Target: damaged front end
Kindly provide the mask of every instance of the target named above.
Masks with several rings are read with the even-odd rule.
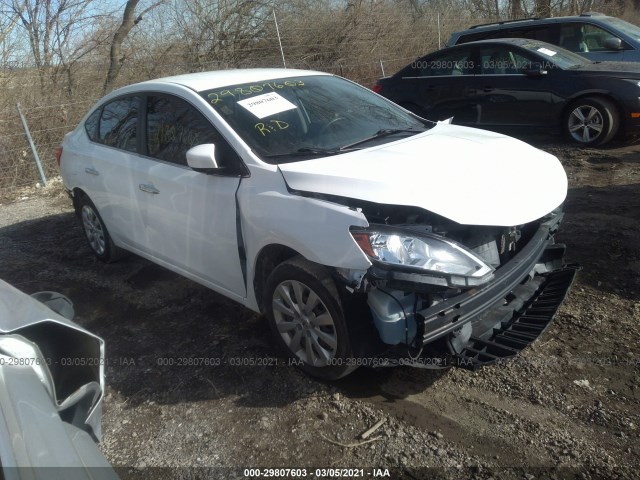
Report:
[[[370,204],[361,209],[371,224],[366,228],[352,228],[351,235],[373,264],[353,288],[367,294],[367,302],[382,343],[394,347],[395,354],[430,360],[419,364],[435,367],[457,366],[471,369],[514,356],[541,335],[550,323],[568,291],[578,267],[563,265],[564,245],[554,243],[554,234],[560,225],[563,215],[560,208],[535,221],[512,227],[477,226],[461,225],[439,216],[414,207],[389,207]]]

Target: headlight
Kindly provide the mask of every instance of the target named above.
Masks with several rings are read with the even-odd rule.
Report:
[[[427,280],[427,283],[454,287],[465,286],[472,286],[484,284],[492,278],[494,269],[469,250],[456,242],[433,235],[427,234],[416,235],[411,232],[394,231],[383,229],[351,231],[352,235],[359,246],[368,257],[375,263],[390,266],[401,266],[418,273],[426,274],[433,277],[432,281]]]

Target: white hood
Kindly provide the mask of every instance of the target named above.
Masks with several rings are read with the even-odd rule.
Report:
[[[335,156],[279,165],[288,186],[292,189],[359,199],[377,203],[420,207],[461,224],[476,225],[512,226],[535,220],[550,212],[565,200],[567,189],[567,178],[564,170],[557,158],[518,140],[491,132],[440,123],[427,132],[392,143]]]

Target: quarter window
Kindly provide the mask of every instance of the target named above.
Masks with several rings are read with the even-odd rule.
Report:
[[[99,108],[89,116],[85,122],[85,129],[88,136],[90,140],[95,142],[99,141],[98,138],[98,127],[101,113],[101,109]]]
[[[420,76],[426,77],[439,76],[456,76],[472,74],[474,67],[471,57],[471,49],[460,49],[446,54],[425,59],[416,62],[416,66],[420,72]]]
[[[124,150],[134,152],[137,150],[137,133],[138,115],[140,100],[139,96],[132,96],[118,99],[111,102],[103,107],[100,119],[98,133],[98,141],[103,144]]]

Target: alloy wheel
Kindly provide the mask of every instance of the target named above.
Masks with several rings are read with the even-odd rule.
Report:
[[[105,254],[105,235],[102,224],[95,211],[88,205],[84,205],[82,208],[82,221],[85,233],[92,249],[99,255]]]
[[[568,129],[571,136],[575,141],[582,143],[591,143],[603,133],[604,125],[604,119],[601,111],[595,107],[590,105],[583,105],[574,109],[569,116],[568,121]]]

